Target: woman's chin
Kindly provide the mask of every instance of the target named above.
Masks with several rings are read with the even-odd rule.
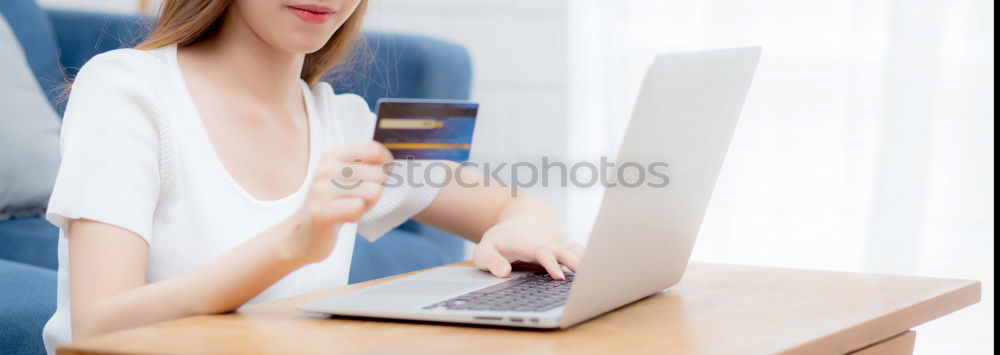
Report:
[[[290,52],[306,54],[311,54],[316,52],[323,48],[326,43],[322,42],[317,44],[316,43],[308,44],[304,44],[299,46],[295,46]]]
[[[276,41],[271,45],[276,48],[288,53],[309,54],[316,52],[323,48],[326,44],[329,37],[328,37],[313,41],[306,39],[300,38],[292,40]],[[273,45],[276,43],[280,45]]]

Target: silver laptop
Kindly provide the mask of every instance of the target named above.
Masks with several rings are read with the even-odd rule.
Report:
[[[684,273],[760,56],[760,47],[749,47],[663,55],[656,58],[647,73],[615,166],[630,162],[641,163],[666,162],[667,186],[610,187],[606,190],[579,269],[564,280],[553,280],[544,273],[512,272],[509,278],[501,279],[472,267],[441,267],[303,306],[300,310],[344,316],[538,328],[566,328],[678,284]]]

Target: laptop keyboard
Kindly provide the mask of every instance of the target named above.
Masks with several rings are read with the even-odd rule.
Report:
[[[554,280],[546,272],[537,272],[515,278],[456,297],[423,307],[423,309],[498,311],[533,312],[547,311],[565,304],[572,282],[575,277],[573,273],[567,271],[565,280]]]

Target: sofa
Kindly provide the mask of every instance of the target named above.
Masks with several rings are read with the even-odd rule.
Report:
[[[152,20],[144,17],[61,10],[43,10],[32,0],[2,0],[0,9],[23,48],[32,71],[58,113],[62,114],[64,106],[58,98],[58,90],[66,74],[72,76],[90,57],[102,52],[138,43],[148,31]],[[358,93],[372,105],[381,97],[468,99],[471,77],[470,59],[464,48],[435,39],[401,34],[372,32],[365,35],[366,61],[328,77],[337,92]],[[58,230],[39,215],[0,220],[0,353],[26,354],[45,353],[41,338],[42,327],[55,309]],[[457,237],[425,225],[409,221],[373,243],[357,238],[348,282],[354,283],[458,261],[464,257],[464,242]]]

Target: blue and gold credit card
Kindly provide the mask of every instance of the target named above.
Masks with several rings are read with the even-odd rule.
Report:
[[[478,103],[466,101],[443,100],[395,99],[380,99],[377,104],[377,119],[374,139],[387,147],[396,159],[435,160],[449,160],[459,162],[468,160],[472,142],[478,108]]]

